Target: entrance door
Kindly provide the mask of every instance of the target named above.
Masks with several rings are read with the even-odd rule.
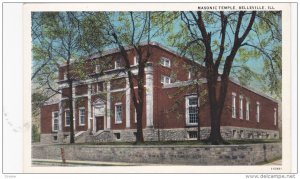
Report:
[[[100,117],[96,117],[96,131],[103,130],[104,130],[104,116],[98,116]]]

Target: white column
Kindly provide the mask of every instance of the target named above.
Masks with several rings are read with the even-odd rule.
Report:
[[[92,130],[94,134],[96,131],[96,125],[95,112],[95,106],[93,106],[93,111],[94,115],[92,116],[93,118],[93,130]]]
[[[145,65],[147,65],[145,70],[146,78],[146,119],[146,126],[149,127],[153,127],[153,70],[152,63],[148,63]]]
[[[59,131],[62,132],[62,128],[63,124],[62,125],[63,119],[62,121],[63,110],[62,105],[63,107],[62,102],[62,90],[59,90],[60,94],[61,92],[59,99]]]
[[[126,81],[126,128],[130,128],[130,100],[131,102],[130,97],[131,99],[130,93],[129,80],[127,76]]]
[[[107,108],[106,106],[107,112],[107,119],[106,117],[107,123],[106,123],[107,125],[107,129],[110,129],[111,127],[111,95],[110,91],[111,85],[109,80],[107,83],[107,106],[106,104]]]
[[[75,97],[75,87],[73,87],[72,90],[72,98],[73,112],[73,121],[74,131],[76,131],[76,108],[75,103],[76,105],[75,100],[76,100]]]
[[[87,110],[88,114],[88,130],[92,129],[91,128],[91,120],[90,119],[92,118],[91,111],[91,84],[88,84],[88,106]]]

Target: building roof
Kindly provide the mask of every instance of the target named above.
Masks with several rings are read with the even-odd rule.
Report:
[[[148,43],[142,43],[139,45],[144,46],[151,45],[156,46],[164,50],[180,57],[191,61],[200,65],[203,66],[203,64],[201,64],[198,62],[192,60],[184,56],[171,48],[167,47],[160,43],[156,42],[152,42]],[[270,96],[259,91],[255,89],[245,85],[242,85],[239,81],[239,80],[232,77],[230,77],[230,81],[247,89],[255,93],[268,99],[278,103],[278,100],[275,99]],[[119,48],[114,48],[101,53],[96,53],[88,57],[87,60],[90,60],[95,59],[109,55],[120,52]],[[129,50],[133,48],[133,46],[125,46],[125,50]],[[65,66],[65,63],[64,65],[61,66]]]

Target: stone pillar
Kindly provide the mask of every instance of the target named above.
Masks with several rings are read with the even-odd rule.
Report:
[[[107,105],[106,103],[107,108],[106,106],[107,111],[107,115],[106,120],[107,120],[106,125],[107,125],[107,129],[110,129],[111,127],[111,94],[110,90],[111,88],[111,84],[109,80],[107,83]]]
[[[75,104],[76,106],[75,92],[75,87],[73,87],[72,90],[72,98],[73,112],[73,122],[74,126],[73,124],[74,128],[74,133],[76,130],[76,108]]]
[[[94,114],[92,117],[93,121],[93,130],[92,130],[94,134],[96,131],[96,125],[95,112],[95,106],[93,106],[93,110]]]
[[[87,110],[88,114],[88,131],[92,130],[91,129],[91,117],[92,119],[91,110],[91,84],[88,84],[88,106]]]
[[[126,128],[130,128],[130,108],[131,96],[130,91],[129,80],[130,79],[126,78]]]
[[[145,71],[146,77],[146,126],[149,127],[153,127],[153,68],[152,63],[148,63],[147,62]]]

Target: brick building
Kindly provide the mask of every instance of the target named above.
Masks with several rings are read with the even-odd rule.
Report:
[[[204,67],[197,75],[190,69],[197,64],[201,70],[202,66],[157,43],[152,43],[142,48],[150,47],[151,55],[145,67],[145,96],[144,111],[142,120],[144,137],[145,141],[158,140],[192,140],[197,138],[197,120],[196,115],[197,99],[194,86],[196,79],[200,82],[201,97],[198,101],[200,108],[200,122],[201,130],[200,134],[202,139],[208,138],[210,130],[210,117],[209,106],[207,102],[207,87]],[[86,60],[86,70],[90,78],[73,82],[73,101],[75,142],[127,141],[135,141],[136,129],[136,113],[131,97],[128,79],[123,67],[123,62],[117,50],[111,50],[100,56],[96,54]],[[228,86],[228,91],[221,121],[221,132],[224,139],[270,139],[279,138],[278,125],[278,103],[273,99],[251,88],[242,85],[232,78]],[[47,102],[41,109],[41,143],[69,142],[70,114],[67,105],[68,85],[66,81],[66,66],[61,66],[59,72],[59,88],[61,92],[58,101]],[[133,48],[128,48],[127,52],[130,60],[132,74],[137,74],[137,62]],[[99,70],[101,66],[96,61],[109,61],[107,69],[100,75]],[[135,87],[138,82],[134,81]]]

